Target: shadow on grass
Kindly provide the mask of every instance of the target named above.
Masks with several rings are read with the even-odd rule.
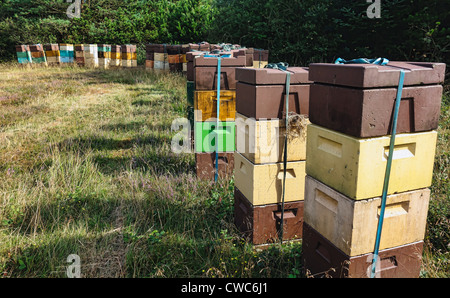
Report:
[[[104,138],[100,137],[67,139],[62,142],[58,145],[60,151],[70,152],[75,150],[83,154],[89,152],[95,155],[94,160],[103,174],[113,175],[118,174],[126,170],[152,171],[159,174],[168,173],[178,175],[178,174],[195,172],[195,164],[193,154],[184,153],[178,154],[171,151],[171,141],[172,137],[164,134],[157,134],[140,137],[121,139]],[[129,149],[127,153],[116,152],[119,150],[126,150]]]

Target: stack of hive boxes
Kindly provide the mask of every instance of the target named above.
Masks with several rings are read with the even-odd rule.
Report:
[[[158,45],[154,45],[154,70],[159,71],[157,72],[164,71],[169,71],[169,66],[167,49],[167,45],[165,44],[156,44]]]
[[[19,63],[22,64],[27,64],[32,63],[32,59],[30,49],[31,48],[27,45],[17,45],[16,48],[17,58]]]
[[[110,67],[111,59],[111,45],[107,44],[99,44],[97,45],[98,53],[98,63],[100,68],[107,69]]]
[[[72,44],[59,44],[60,58],[60,63],[63,64],[70,64],[74,63],[74,45]]]
[[[170,45],[168,46],[167,47],[167,51],[168,57],[167,57],[169,65],[169,71],[174,72],[181,72],[182,70],[182,63],[181,59],[182,53],[182,49],[181,45]]]
[[[137,60],[136,45],[126,44],[128,45],[123,45],[121,46],[122,52],[122,67],[137,67]]]
[[[148,71],[148,69],[153,69],[154,67],[154,55],[156,47],[156,45],[154,44],[147,44],[146,47],[146,58],[145,67]]]
[[[269,50],[259,49],[253,49],[253,67],[256,68],[263,68],[268,64],[269,58]]]
[[[59,45],[57,44],[46,44],[42,47],[44,47],[45,54],[48,66],[59,66],[60,64],[60,56]]]
[[[218,56],[210,57],[206,55],[199,55],[194,58],[194,144],[196,163],[196,169],[197,177],[204,179],[212,179],[215,175],[215,152],[217,151],[219,158],[218,163],[219,176],[225,176],[233,172],[233,165],[235,146],[235,122],[236,100],[236,87],[235,70],[236,68],[245,66],[245,56],[231,57],[231,53],[228,53],[228,57],[221,55],[221,68],[218,75]],[[217,83],[218,77],[220,80],[220,112],[217,116]],[[216,128],[217,117],[219,121],[219,127]],[[218,142],[218,148],[216,151],[216,142]]]
[[[247,67],[258,68],[264,68],[268,63],[269,52],[268,50],[249,48],[241,48],[232,54],[236,56],[241,55],[245,55],[246,57],[246,65]],[[240,46],[236,46],[234,47],[238,47]]]
[[[315,82],[311,87],[310,110],[310,124],[307,130],[307,147],[303,243],[304,266],[312,275],[326,272],[333,277],[370,277],[370,273],[380,214],[382,193],[389,150],[393,113],[401,69],[406,71],[398,122],[383,224],[377,263],[377,277],[419,277],[423,244],[432,177],[442,86],[438,84],[444,81],[445,64],[427,63],[390,62],[384,66],[369,64],[310,64],[310,80]]]
[[[182,65],[181,68],[182,69],[182,73],[186,75],[187,73],[187,54],[190,50],[190,48],[189,44],[185,44],[181,45],[181,52],[180,61]]]
[[[86,67],[95,68],[99,67],[98,51],[98,47],[97,44],[85,44],[84,47],[84,64]]]
[[[122,58],[121,49],[121,45],[112,45],[111,48],[111,54],[110,67],[120,67],[122,64]]]
[[[78,66],[85,66],[85,60],[84,51],[85,49],[84,44],[75,44],[75,61]]]
[[[234,155],[235,195],[235,224],[249,239],[254,244],[267,244],[279,239],[282,205],[282,186],[284,174],[283,156],[284,150],[284,140],[286,132],[285,122],[286,73],[282,70],[267,68],[237,68],[236,73],[237,84],[236,89],[236,151]],[[285,198],[283,221],[283,240],[301,238],[302,228],[306,148],[306,125],[308,124],[309,96],[310,83],[308,79],[308,69],[300,67],[290,67],[286,69],[291,73],[289,93],[289,114],[290,119],[302,120],[295,124],[291,122],[288,135]]]
[[[40,44],[29,45],[32,61],[32,63],[35,65],[43,66],[47,66],[47,62],[43,46]]]

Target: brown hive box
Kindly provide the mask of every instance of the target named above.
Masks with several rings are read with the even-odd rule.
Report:
[[[214,179],[215,175],[215,153],[195,153],[196,165],[196,174],[199,179]],[[218,156],[218,167],[219,177],[225,177],[232,174],[234,169],[234,152],[221,152]]]
[[[286,73],[282,70],[267,68],[236,68],[236,80],[238,81],[236,85],[236,112],[248,117],[255,118],[256,120],[263,119],[282,119],[285,114],[286,80]],[[289,111],[298,114],[309,115],[309,101],[310,87],[311,83],[308,78],[308,68],[304,67],[289,67],[287,70],[291,73],[289,95]]]
[[[30,51],[29,46],[27,45],[16,45],[16,52],[23,52]]]
[[[197,56],[205,54],[203,53],[205,52],[194,51],[196,52],[190,51],[186,53],[187,67],[186,75],[187,77],[187,81],[191,81],[193,82],[195,78],[194,73],[194,58]]]
[[[215,57],[204,57],[204,55],[195,56],[194,63],[194,74],[195,90],[215,90],[217,87],[217,69],[218,59]],[[246,63],[245,56],[233,57],[221,58],[221,69],[220,78],[221,90],[236,90],[235,68],[239,67],[244,67]]]
[[[44,50],[47,51],[59,51],[59,45],[57,44],[46,44],[44,45],[43,46]]]
[[[436,129],[438,125],[443,87],[440,85],[445,75],[445,63],[436,63],[392,62],[385,66],[366,64],[349,64],[345,65],[325,64],[310,64],[310,78],[315,83],[311,86],[310,103],[310,121],[315,124],[360,138],[390,135],[393,113],[399,80],[400,69],[406,70],[405,79],[398,119],[397,133],[408,133],[432,130]]]
[[[37,52],[44,51],[43,46],[40,44],[33,44],[35,45],[30,45],[29,47],[31,52]]]
[[[237,228],[254,244],[262,244],[273,243],[279,240],[281,224],[281,203],[277,203],[257,206],[252,205],[239,189],[235,187],[234,196],[234,222]],[[284,204],[283,229],[283,240],[292,240],[301,238],[303,229],[303,201],[297,201],[295,202],[287,202]]]
[[[306,274],[316,277],[351,278],[366,278],[370,277],[370,273],[373,253],[350,257],[338,249],[329,241],[319,233],[309,226],[307,222],[303,222],[302,244],[303,262]],[[388,249],[380,250],[378,254],[379,258],[378,262],[379,270],[376,277],[387,278],[419,278],[422,261],[423,241],[419,241]]]

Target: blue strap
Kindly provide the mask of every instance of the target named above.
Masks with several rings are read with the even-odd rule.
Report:
[[[387,191],[388,189],[390,173],[393,156],[393,151],[395,142],[397,123],[399,107],[400,107],[401,98],[404,81],[405,71],[400,69],[400,75],[399,82],[395,104],[393,121],[392,124],[392,131],[390,141],[389,153],[387,163],[384,182],[382,195],[381,206],[380,214],[378,224],[376,238],[371,271],[371,278],[375,277],[376,269],[376,264],[378,257],[382,228],[386,203]]]
[[[265,65],[264,69],[265,68],[268,68],[277,69],[281,70],[286,71],[288,66],[289,66],[289,64],[285,62],[279,62],[277,63],[272,63]]]
[[[230,58],[231,56],[231,54],[206,54],[202,56],[204,57],[208,57],[223,58]]]
[[[335,62],[335,64],[370,64],[385,65],[389,63],[389,60],[385,58],[378,58],[374,59],[360,58],[350,60],[346,60],[341,58],[337,58]]]
[[[220,80],[221,74],[221,57],[218,57],[217,68],[217,96],[216,111],[217,109],[216,116],[216,129],[215,127],[216,133],[216,140],[215,161],[215,182],[217,182],[218,178],[218,162],[219,142],[219,130],[220,110],[220,84],[221,78]]]
[[[280,224],[280,242],[283,243],[284,227],[284,217],[285,189],[285,185],[287,166],[287,132],[288,128],[289,106],[289,102],[290,82],[291,72],[287,71],[288,63],[284,62],[280,62],[278,63],[273,63],[267,64],[264,68],[278,69],[286,73],[286,83],[285,88],[286,86],[285,106],[286,110],[285,125],[286,132],[284,141],[283,164],[284,167],[283,172],[282,197],[282,202]]]

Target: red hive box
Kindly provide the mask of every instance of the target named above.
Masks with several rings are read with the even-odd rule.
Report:
[[[210,180],[215,178],[215,153],[195,153],[196,165],[196,174],[199,179],[206,179]],[[218,153],[218,167],[219,177],[225,177],[232,174],[234,169],[234,154],[235,153],[231,152]]]
[[[315,277],[352,278],[367,278],[371,276],[370,273],[373,254],[366,254],[358,256],[350,257],[345,254],[319,233],[312,228],[307,223],[303,223],[303,240],[302,248],[304,267],[307,275],[311,275]],[[380,250],[378,254],[379,258],[378,262],[379,268],[376,277],[387,278],[418,278],[420,273],[423,247],[423,241],[416,242],[384,250]]]
[[[286,73],[282,70],[267,68],[236,68],[236,79],[238,82],[236,85],[236,111],[244,116],[254,118],[257,120],[264,119],[282,119],[285,113],[286,79]],[[309,97],[311,83],[308,78],[308,68],[302,67],[289,67],[287,70],[291,73],[289,95],[289,112],[294,112],[298,114],[309,115]]]
[[[281,225],[281,204],[278,203],[265,205],[253,206],[237,188],[235,188],[234,222],[238,229],[254,244],[267,244],[279,241],[279,236]],[[283,240],[292,240],[301,238],[302,234],[303,216],[303,201],[297,201],[295,202],[285,202],[284,209]]]
[[[435,63],[397,62],[393,61],[384,66],[369,64],[336,64],[314,63],[309,65],[309,79],[315,82],[311,87],[309,114],[311,123],[360,138],[390,135],[392,118],[399,80],[400,68],[406,71],[401,103],[399,112],[397,133],[411,133],[432,130],[436,129],[438,125],[442,92],[442,88],[439,84],[443,82],[445,74],[445,63]]]
[[[217,87],[217,67],[218,59],[215,57],[204,57],[204,55],[194,57],[194,74],[195,90],[215,90]],[[220,82],[221,90],[235,90],[236,86],[235,69],[238,67],[244,67],[246,62],[245,56],[239,56],[235,57],[221,58],[221,65]]]

